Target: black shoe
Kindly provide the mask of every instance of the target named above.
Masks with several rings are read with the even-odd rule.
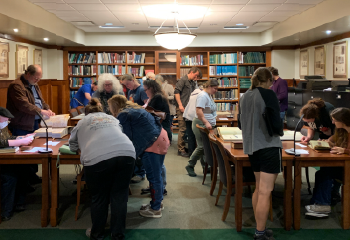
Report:
[[[265,230],[265,234],[261,235],[258,235],[254,234],[254,240],[275,240],[273,236],[268,236]]]
[[[1,220],[4,221],[8,221],[12,218],[10,217],[9,217],[1,216]]]
[[[167,195],[167,191],[168,190],[164,189],[163,194],[163,196],[166,196]]]
[[[16,206],[14,211],[17,212],[21,212],[26,210],[25,205],[23,204],[20,204],[16,205]]]
[[[196,177],[197,176],[195,172],[194,171],[194,167],[188,165],[188,166],[185,167],[185,168],[187,171],[189,176],[194,177]]]

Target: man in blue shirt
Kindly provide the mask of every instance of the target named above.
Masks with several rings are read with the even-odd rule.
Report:
[[[91,99],[92,94],[97,90],[97,82],[95,82],[91,84],[85,84],[81,87],[75,95],[73,99],[71,101],[71,105],[70,103],[71,108],[75,108],[79,106],[86,106],[89,102]]]
[[[138,105],[142,106],[147,102],[148,98],[147,94],[145,92],[143,87],[129,74],[124,74],[122,77],[121,83],[126,86],[129,90],[128,95],[128,100],[138,104]]]

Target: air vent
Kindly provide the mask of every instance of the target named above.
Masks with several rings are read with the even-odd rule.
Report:
[[[72,23],[79,26],[95,26],[95,24],[93,22],[89,21],[73,21],[70,23]]]
[[[250,28],[247,26],[225,26],[224,29],[242,29],[240,30],[245,29]]]

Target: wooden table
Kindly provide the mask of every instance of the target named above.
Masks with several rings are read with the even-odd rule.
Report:
[[[219,126],[227,125],[229,127],[233,127],[237,126],[237,118],[235,117],[227,117],[232,115],[218,115],[216,118],[216,125]],[[220,120],[220,118],[227,118],[227,120]]]
[[[232,149],[230,141],[224,143],[225,148],[231,153],[231,158],[235,166],[235,215],[236,229],[238,232],[242,231],[242,204],[243,182],[243,167],[249,167],[251,166],[248,155],[244,154],[242,149]],[[288,155],[282,150],[282,165],[284,169],[284,173],[285,177],[284,179],[285,183],[284,200],[284,226],[287,231],[291,230],[292,220],[292,169],[293,165],[294,155]],[[293,148],[293,141],[283,141],[282,143],[284,149]]]
[[[77,116],[69,119],[70,123],[70,126],[76,126],[79,121],[85,117],[85,114],[81,114]]]
[[[67,136],[63,138],[67,141],[61,141],[56,147],[52,147],[53,151],[51,159],[51,201],[50,218],[51,226],[53,227],[57,226],[57,215],[59,191],[59,168],[57,168],[57,165],[66,164],[71,164],[73,165],[80,164],[80,155],[60,155],[59,154],[59,149],[63,144],[68,143],[69,136]],[[57,156],[59,155],[59,160],[60,160],[58,164],[57,161]]]
[[[50,154],[32,153],[26,153],[19,151],[16,153],[0,154],[0,164],[42,164],[42,198],[41,221],[41,227],[47,227],[48,223],[49,198],[49,162]],[[47,142],[45,138],[34,139],[31,145],[33,147],[44,147],[44,143]],[[0,221],[1,223],[1,218]]]
[[[343,229],[349,229],[350,225],[350,185],[350,156],[345,154],[341,155],[332,154],[325,152],[320,153],[316,152],[308,147],[309,148],[303,148],[309,151],[309,154],[304,154],[299,157],[295,157],[294,176],[294,227],[296,230],[300,229],[300,223],[301,187],[301,180],[302,176],[301,167],[312,167],[316,166],[325,167],[343,167],[344,169],[343,187],[342,200],[342,221],[341,225]]]

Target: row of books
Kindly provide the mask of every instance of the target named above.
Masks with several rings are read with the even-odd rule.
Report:
[[[79,78],[71,77],[70,80],[70,87],[80,87],[85,84],[93,84],[91,83],[96,82],[96,78],[95,77],[87,78]]]
[[[236,104],[230,103],[216,103],[217,112],[218,111],[231,112],[231,109],[235,107]]]
[[[204,65],[203,62],[203,55],[198,55],[190,57],[190,55],[183,55],[185,56],[181,56],[181,60],[180,65],[185,66],[193,66]]]
[[[213,96],[214,100],[237,100],[239,98],[239,94],[238,89],[231,89],[233,90],[225,91],[217,91]]]
[[[92,64],[96,63],[96,57],[95,53],[91,52],[92,53],[80,53],[82,54],[76,53],[69,53],[68,56],[69,63],[72,64],[76,63],[79,64],[87,64],[91,63]]]
[[[219,87],[238,87],[238,82],[240,81],[236,79],[238,78],[230,78],[224,77],[220,79],[218,79],[219,85]]]
[[[264,52],[248,52],[244,53],[240,52],[239,55],[239,63],[266,63],[266,53]]]
[[[180,78],[181,78],[189,73],[189,70],[192,68],[180,68]]]
[[[241,88],[249,88],[251,85],[251,80],[249,79],[239,79],[240,87]]]
[[[252,76],[254,73],[257,67],[255,66],[239,66],[239,76]]]
[[[98,71],[99,75],[105,73],[110,73],[114,75],[121,75],[126,74],[126,67],[121,65],[114,65],[116,66],[110,65],[100,65],[98,69]]]
[[[144,66],[140,66],[139,69],[137,66],[137,68],[129,66],[128,67],[128,73],[133,74],[135,78],[136,77],[141,77],[145,76],[145,68]]]
[[[98,63],[110,64],[115,63],[125,63],[125,53],[120,54],[116,53],[108,53],[102,52],[104,53],[98,53]]]
[[[224,53],[222,54],[218,54],[210,55],[209,63],[212,64],[230,64],[237,63],[237,53]]]
[[[71,75],[96,75],[96,65],[72,65],[68,67],[68,74]]]
[[[127,53],[127,63],[145,63],[145,53],[137,54],[134,52],[132,52],[132,54]]]
[[[237,66],[210,66],[209,70],[210,74],[210,76],[221,75],[237,75]]]

